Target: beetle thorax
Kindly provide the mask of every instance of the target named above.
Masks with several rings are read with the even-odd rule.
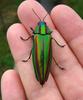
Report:
[[[35,34],[48,35],[52,33],[52,32],[44,21],[40,21],[36,27],[34,33]]]
[[[40,16],[38,16],[36,12],[35,13],[34,9],[32,9],[34,13],[38,18],[39,20],[38,24],[35,29],[34,31],[33,29],[33,34],[41,34],[42,35],[51,34],[52,32],[47,26],[46,22],[44,21],[46,17],[48,14],[49,13],[46,14],[42,20],[41,20]]]
[[[39,33],[43,35],[44,34],[46,34],[46,28],[47,30],[46,25],[47,24],[43,21],[40,21],[38,24],[39,28]]]

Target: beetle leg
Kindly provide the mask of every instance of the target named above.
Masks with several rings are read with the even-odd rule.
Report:
[[[24,41],[26,41],[33,37],[33,35],[25,39],[24,38],[20,36],[20,39]]]
[[[31,49],[30,54],[28,58],[29,59],[23,60],[21,61],[23,62],[28,62],[28,61],[31,57],[32,51]]]
[[[31,26],[30,28],[34,33],[34,30]]]
[[[63,47],[66,45],[62,45],[57,42],[54,38],[52,38],[57,44],[58,46]]]
[[[55,63],[61,70],[65,70],[63,67],[59,66],[59,65],[56,61],[54,57],[53,58],[53,59]]]

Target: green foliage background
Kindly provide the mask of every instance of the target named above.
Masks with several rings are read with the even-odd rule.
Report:
[[[17,17],[16,12],[18,5],[23,1],[21,0],[0,0],[0,80],[2,75],[5,70],[13,68],[14,62],[11,54],[10,51],[7,41],[6,36],[6,32],[8,27],[12,24],[16,22],[18,22],[18,18]],[[0,100],[1,100],[1,96],[0,95]]]
[[[14,62],[9,48],[6,37],[6,32],[8,27],[12,24],[16,22],[19,22],[18,19],[16,12],[18,5],[24,0],[0,0],[0,79],[2,75],[5,70],[13,68]],[[61,0],[56,0],[57,2],[59,1],[59,3],[61,2],[62,4],[62,2],[70,6],[71,7],[83,18],[83,0]],[[55,0],[50,0],[54,2]],[[1,100],[1,97],[0,99]]]

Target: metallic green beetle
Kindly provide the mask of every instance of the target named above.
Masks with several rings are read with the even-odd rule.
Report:
[[[47,80],[49,75],[51,63],[52,61],[52,44],[51,46],[52,42],[52,39],[61,47],[64,47],[64,45],[60,45],[54,38],[53,39],[51,35],[52,32],[48,27],[45,21],[43,20],[45,19],[47,15],[44,17],[42,21],[41,20],[40,18],[33,9],[32,9],[34,13],[40,20],[38,23],[38,24],[35,29],[35,31],[32,27],[31,30],[32,30],[34,35],[29,37],[30,38],[25,39],[21,37],[20,38],[24,41],[26,41],[30,39],[31,37],[33,41],[33,46],[31,51],[30,53],[30,57],[29,55],[28,59],[22,61],[25,62],[27,62],[30,58],[32,53],[32,58],[35,74],[36,78],[42,86]],[[60,66],[58,64],[55,60],[53,56],[53,58],[54,60],[57,65],[60,69],[64,70],[65,69]]]

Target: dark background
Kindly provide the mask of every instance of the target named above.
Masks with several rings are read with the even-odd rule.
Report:
[[[16,22],[19,22],[16,12],[17,8],[19,5],[23,0],[0,0],[0,80],[1,78],[1,77],[4,71],[7,71],[5,70],[13,68],[14,64],[14,62],[9,48],[6,37],[6,32],[8,27],[12,24]],[[54,6],[59,4],[62,3],[63,3],[70,6],[71,7],[83,18],[83,0],[38,0],[38,2],[40,2],[48,11],[49,12]],[[0,95],[0,100],[1,100],[1,96]]]

